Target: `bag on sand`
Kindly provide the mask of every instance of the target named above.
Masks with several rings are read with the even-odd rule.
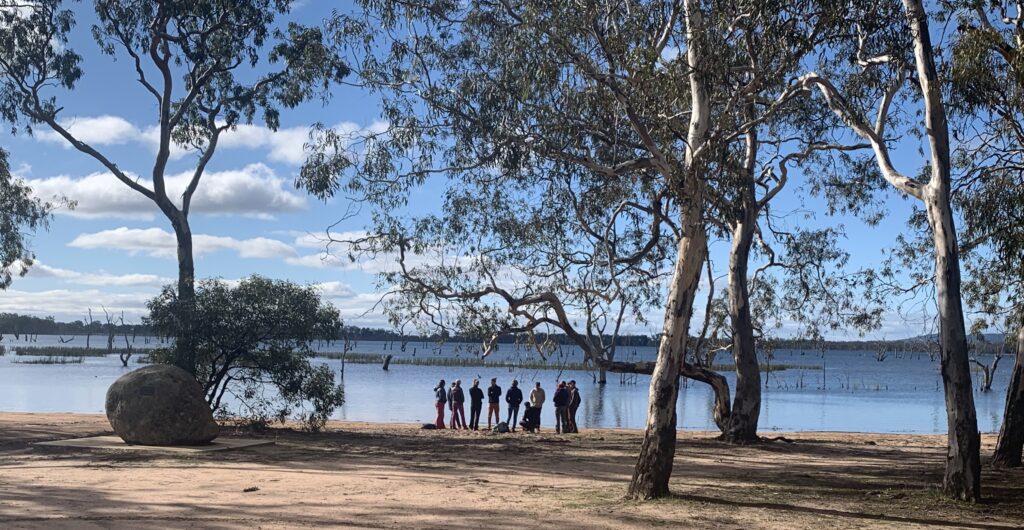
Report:
[[[509,432],[509,428],[507,422],[499,422],[493,429],[494,432],[501,433],[507,433]]]

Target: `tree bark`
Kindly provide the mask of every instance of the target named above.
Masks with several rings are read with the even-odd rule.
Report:
[[[647,422],[639,456],[628,491],[628,497],[635,499],[653,499],[668,495],[676,444],[676,403],[678,396],[679,377],[683,362],[693,304],[697,290],[706,250],[705,234],[702,226],[695,230],[687,223],[688,231],[680,240],[677,257],[670,286],[662,338],[659,346],[657,359],[651,377]]]
[[[195,278],[192,235],[186,214],[179,213],[170,219],[175,232],[177,244],[178,270],[178,305],[180,324],[180,331],[175,340],[175,365],[195,375],[197,370],[194,334],[195,308]]]
[[[733,443],[750,443],[758,441],[757,430],[761,401],[761,381],[749,301],[750,297],[747,281],[749,256],[758,214],[754,186],[757,139],[753,130],[747,137],[747,173],[743,191],[742,214],[733,227],[728,276],[729,286],[730,318],[732,330],[732,349],[736,373],[736,389],[728,424],[722,436],[723,440]]]
[[[710,120],[710,102],[704,70],[703,14],[697,0],[684,0],[683,7],[686,29],[688,77],[691,99],[691,107],[684,167],[664,176],[674,182],[680,202],[682,236],[679,241],[676,259],[668,294],[662,336],[650,385],[647,423],[638,459],[627,495],[634,499],[651,499],[668,496],[676,443],[676,403],[678,395],[679,375],[684,360],[693,305],[707,252],[707,236],[703,221],[704,187],[696,161],[698,151],[705,147]]]
[[[1017,333],[1016,358],[1008,387],[1003,419],[992,460],[992,465],[996,467],[1021,467],[1024,450],[1024,322],[1022,322]]]
[[[948,124],[929,33],[927,15],[921,0],[903,0],[913,38],[918,79],[925,106],[925,124],[931,152],[931,175],[923,195],[935,251],[935,277],[939,322],[941,367],[947,411],[948,437],[947,459],[943,485],[944,491],[953,498],[972,502],[980,499],[980,437],[978,432],[961,295],[961,280],[956,231],[950,203],[950,160]]]

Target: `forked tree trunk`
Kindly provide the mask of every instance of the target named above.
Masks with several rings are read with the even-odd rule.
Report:
[[[676,403],[678,396],[679,377],[685,351],[692,311],[706,250],[705,237],[702,226],[695,230],[688,224],[688,232],[679,242],[678,253],[670,285],[662,337],[650,385],[647,423],[639,456],[628,491],[628,497],[635,499],[652,499],[666,496],[669,492],[669,481],[671,476],[676,444]]]
[[[1022,463],[1022,453],[1024,453],[1024,322],[1022,322],[1017,333],[1016,356],[1008,387],[1003,419],[992,460],[993,467],[1020,467]]]
[[[729,308],[732,331],[732,349],[736,373],[736,389],[728,424],[721,439],[734,443],[751,443],[758,440],[757,430],[761,401],[761,381],[749,301],[750,297],[747,281],[749,256],[758,214],[754,185],[754,167],[757,151],[757,140],[753,131],[747,134],[747,173],[743,193],[742,217],[736,221],[733,231],[728,274],[729,284]]]

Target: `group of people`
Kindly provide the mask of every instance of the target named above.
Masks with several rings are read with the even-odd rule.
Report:
[[[492,378],[486,394],[488,401],[487,430],[500,429],[503,422],[506,429],[515,432],[517,423],[530,433],[540,429],[540,415],[546,398],[546,394],[539,381],[531,391],[523,415],[523,421],[519,421],[520,406],[525,401],[517,380],[513,379],[510,388],[503,394],[502,389],[497,383],[497,378]],[[474,379],[469,391],[470,411],[469,423],[466,422],[465,411],[466,394],[461,385],[461,380],[457,379],[447,386],[445,380],[440,380],[434,391],[437,416],[435,426],[439,429],[445,429],[445,407],[451,413],[450,428],[478,430],[484,397],[484,392],[479,386],[479,379]],[[552,399],[555,410],[555,428],[557,433],[578,433],[576,414],[581,402],[580,394],[575,381],[560,381]],[[500,401],[503,395],[507,406],[507,419],[501,423]]]

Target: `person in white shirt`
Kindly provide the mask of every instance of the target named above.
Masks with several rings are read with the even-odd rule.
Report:
[[[536,415],[538,426],[537,424],[538,431],[540,424],[540,413],[542,409],[542,406],[546,398],[546,393],[542,388],[540,382],[536,382],[535,387],[530,394],[529,399],[531,407],[537,409]]]

